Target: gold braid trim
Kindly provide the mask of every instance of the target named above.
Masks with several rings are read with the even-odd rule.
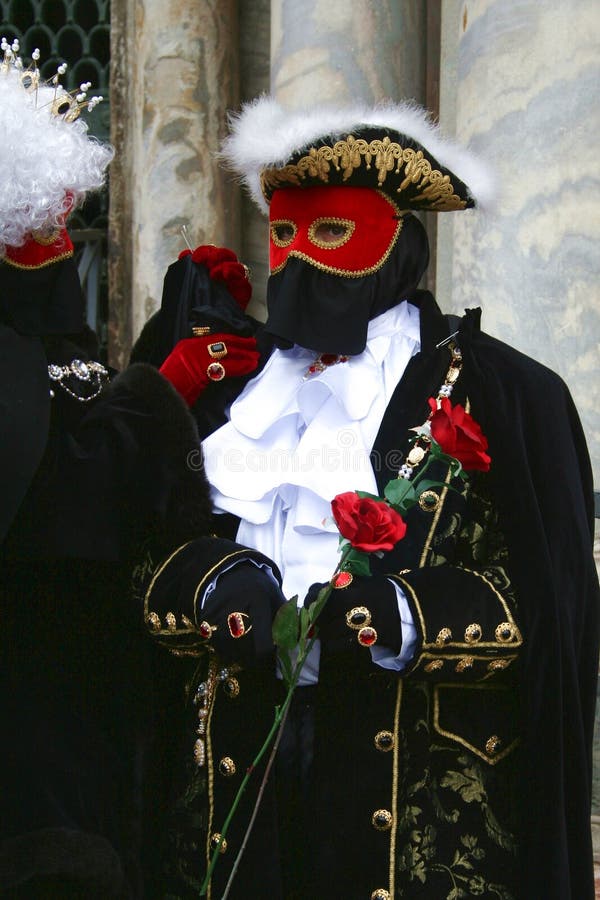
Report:
[[[390,900],[394,900],[395,888],[396,855],[398,815],[399,773],[399,725],[403,694],[403,681],[400,677],[397,683],[394,716],[394,737],[393,760],[392,801],[392,807],[393,825],[390,837],[389,876]]]
[[[11,259],[7,256],[2,257],[1,261],[15,268],[25,270],[35,270],[43,268],[59,262],[65,259],[73,257],[73,251],[70,250],[63,253],[36,264],[26,264],[17,262]]]
[[[377,187],[382,188],[389,174],[404,178],[394,192],[400,195],[411,187],[418,192],[407,201],[412,207],[440,211],[451,211],[464,209],[468,203],[456,194],[449,176],[434,168],[422,151],[403,147],[386,136],[382,139],[368,141],[348,135],[346,139],[337,141],[333,146],[325,145],[310,148],[308,152],[295,163],[280,167],[265,168],[260,175],[262,193],[268,202],[276,189],[286,186],[301,186],[306,177],[328,184],[332,167],[341,174],[344,183],[364,164],[368,172],[373,166],[377,173]]]
[[[214,762],[211,731],[213,714],[216,698],[215,684],[217,675],[217,661],[213,658],[209,663],[206,680],[211,689],[205,736],[206,742],[208,808],[208,822],[206,842],[206,860],[207,872],[211,861],[212,852],[211,841],[215,810],[214,777]],[[207,886],[207,900],[212,900],[212,879]]]

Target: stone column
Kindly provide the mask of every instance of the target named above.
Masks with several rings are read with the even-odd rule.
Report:
[[[441,123],[490,161],[498,176],[499,197],[494,214],[465,213],[440,215],[439,246],[453,239],[452,250],[439,259],[438,291],[444,304],[456,310],[482,305],[484,328],[553,368],[566,378],[578,406],[596,469],[596,486],[600,481],[599,373],[600,299],[598,283],[600,224],[598,205],[600,159],[598,155],[600,63],[598,52],[600,21],[596,0],[475,0],[471,2],[443,1]]]
[[[377,2],[349,2],[345,0],[307,0],[301,4],[293,0],[272,0],[271,9],[272,36],[271,83],[273,94],[284,104],[294,108],[317,101],[332,102],[348,102],[354,100],[373,102],[386,98],[396,99],[412,97],[423,103],[425,87],[425,38],[426,16],[425,4],[417,0],[381,0]]]
[[[240,101],[246,102],[270,91],[270,0],[239,0]],[[266,319],[266,284],[269,272],[268,263],[268,241],[269,237],[267,220],[244,191],[241,197],[241,259],[250,268],[253,293],[247,312],[260,320]]]
[[[131,340],[159,305],[164,272],[185,245],[180,230],[185,225],[192,245],[211,242],[239,249],[238,187],[219,167],[214,156],[226,131],[226,111],[238,106],[237,0],[113,0],[111,35],[112,133],[118,156],[111,173],[110,263],[109,268],[111,299],[110,354],[112,364],[120,368],[126,363]]]

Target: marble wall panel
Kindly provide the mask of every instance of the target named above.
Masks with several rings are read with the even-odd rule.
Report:
[[[387,98],[410,97],[423,100],[425,87],[425,71],[424,49],[426,17],[425,4],[416,0],[369,2],[359,2],[344,0],[310,0],[300,3],[295,0],[272,0],[271,28],[272,40],[271,82],[272,90],[280,101],[293,107],[318,101],[347,102],[356,99],[372,102]]]
[[[565,376],[578,405],[594,461],[597,486],[600,482],[599,360],[600,310],[598,281],[600,224],[598,197],[600,166],[598,154],[600,65],[600,9],[594,0],[480,0],[458,3],[452,0],[443,4],[446,62],[453,70],[442,73],[442,122],[490,162],[497,175],[498,195],[496,210],[486,216],[478,212],[453,215],[451,226],[443,222],[439,243],[452,248],[441,256],[438,286],[455,310],[482,305],[485,328]],[[455,111],[444,109],[455,80]]]

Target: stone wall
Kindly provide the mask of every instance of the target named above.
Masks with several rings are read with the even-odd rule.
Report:
[[[486,217],[476,213],[441,218],[439,235],[438,294],[445,305],[456,311],[482,305],[484,328],[560,373],[570,386],[581,416],[594,463],[596,485],[600,484],[600,380],[599,375],[600,299],[600,218],[599,211],[600,159],[597,152],[597,136],[600,130],[600,55],[600,17],[596,0],[478,0],[474,2],[443,0],[442,11],[441,120],[446,129],[489,160],[498,177],[498,209]]]
[[[164,272],[185,246],[181,231],[185,225],[192,245],[213,242],[239,248],[239,193],[233,181],[218,167],[215,157],[226,130],[226,111],[237,106],[239,98],[237,12],[236,0],[169,0],[112,0],[112,135],[118,151],[118,164],[111,170],[110,279],[112,309],[110,362],[118,367],[125,365],[131,341],[159,305]]]

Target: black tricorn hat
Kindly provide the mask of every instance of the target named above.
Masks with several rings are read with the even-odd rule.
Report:
[[[224,143],[222,156],[243,179],[256,203],[265,211],[276,188],[334,185],[366,186],[383,191],[403,210],[452,211],[491,204],[493,192],[491,175],[479,159],[452,141],[444,138],[425,110],[412,103],[326,107],[287,111],[271,98],[264,96],[243,108],[240,114],[230,119],[231,133]]]

